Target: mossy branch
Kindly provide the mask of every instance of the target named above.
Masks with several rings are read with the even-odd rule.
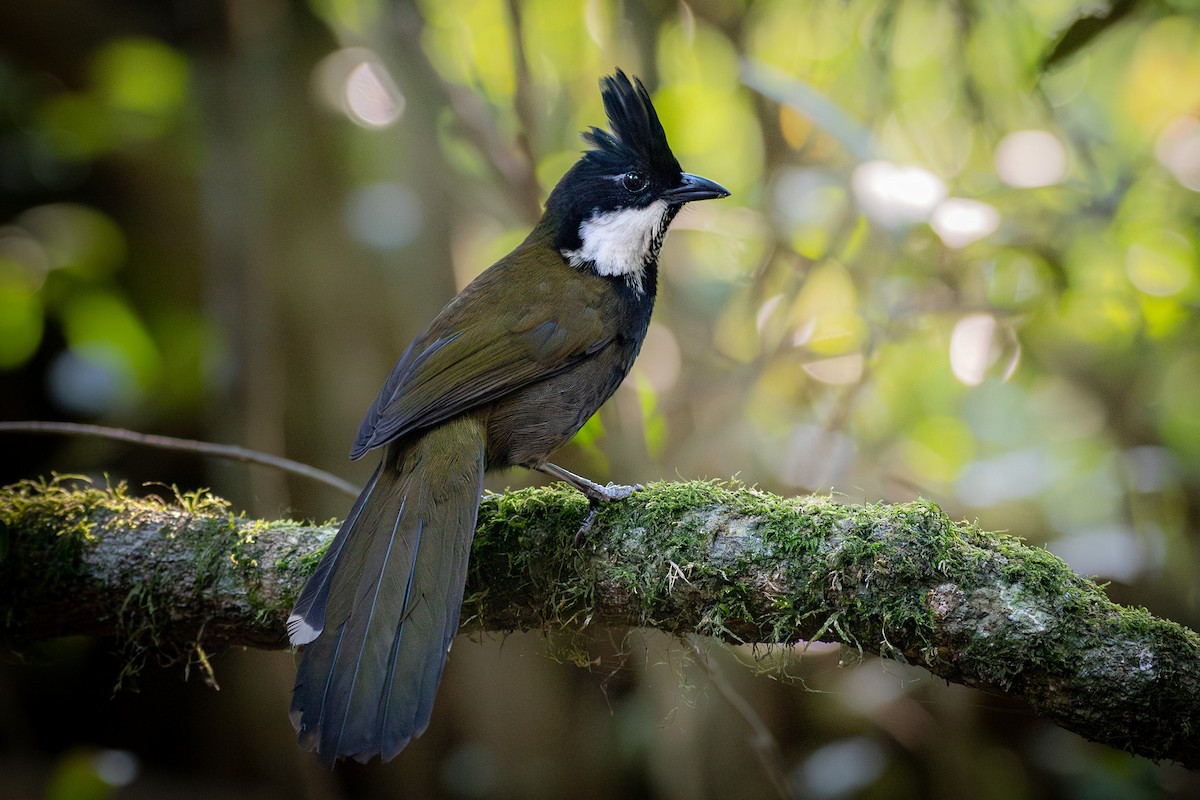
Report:
[[[546,628],[577,630],[597,624],[652,627],[673,633],[699,633],[736,641],[788,645],[811,639],[831,641],[919,665],[950,681],[1007,692],[1086,738],[1153,758],[1200,768],[1200,636],[1176,623],[1112,603],[1095,583],[1075,575],[1058,557],[1009,537],[952,521],[932,503],[854,506],[823,497],[782,498],[745,487],[692,482],[654,485],[602,510],[582,549],[570,543],[588,508],[577,492],[552,487],[484,498],[463,614],[464,628],[498,630]],[[284,622],[291,602],[334,532],[334,527],[247,520],[230,513],[226,503],[203,492],[176,496],[172,501],[131,497],[123,487],[101,489],[55,479],[0,488],[0,610],[8,638],[20,641],[77,633],[113,634],[155,653],[234,645],[285,647]]]

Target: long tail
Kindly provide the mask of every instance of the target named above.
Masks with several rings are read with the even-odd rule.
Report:
[[[449,421],[413,439],[389,445],[382,461],[298,599],[288,623],[292,644],[304,644],[290,712],[301,746],[314,751],[329,765],[342,755],[366,762],[377,753],[386,762],[426,729],[449,647],[457,629],[484,470],[484,438],[479,423],[469,418]]]

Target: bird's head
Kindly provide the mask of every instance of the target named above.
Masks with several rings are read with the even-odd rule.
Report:
[[[610,131],[592,127],[582,136],[592,146],[554,188],[546,204],[547,217],[555,222],[557,248],[572,265],[606,275],[624,277],[631,286],[640,291],[646,268],[655,263],[669,224],[686,202],[729,196],[729,192],[713,181],[683,172],[671,149],[646,89],[636,77],[631,81],[620,69],[600,81]]]

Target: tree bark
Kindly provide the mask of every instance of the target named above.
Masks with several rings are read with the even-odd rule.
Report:
[[[1176,623],[1112,603],[1094,582],[1077,576],[1056,556],[1010,537],[952,521],[931,502],[854,506],[821,496],[783,498],[739,485],[688,482],[656,484],[601,509],[583,547],[571,542],[587,511],[586,501],[575,492],[556,486],[483,498],[463,612],[463,629],[585,628],[595,624],[642,627],[787,647],[806,640],[833,641],[920,666],[947,680],[1015,695],[1065,728],[1092,740],[1148,757],[1200,768],[1200,636]],[[291,602],[335,532],[335,527],[249,520],[230,513],[226,502],[203,492],[179,494],[171,501],[132,497],[123,486],[103,488],[58,479],[24,482],[0,489],[0,614],[7,637],[20,642],[72,634],[115,635],[143,654],[167,655],[220,646],[286,647],[284,624]]]

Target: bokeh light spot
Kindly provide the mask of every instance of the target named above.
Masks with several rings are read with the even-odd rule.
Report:
[[[930,218],[931,227],[948,247],[959,249],[988,236],[999,227],[1000,219],[999,213],[994,207],[979,201],[957,198],[948,198],[939,204],[933,211]]]
[[[1150,240],[1131,245],[1126,254],[1126,272],[1130,280],[1140,291],[1153,296],[1164,297],[1178,294],[1192,282],[1195,260],[1194,250],[1189,241],[1175,232],[1162,232]]]
[[[395,123],[403,113],[406,101],[384,65],[372,51],[361,47],[351,47],[335,51],[324,58],[314,69],[312,78],[315,92],[325,106],[343,113],[356,124],[369,129],[385,128]]]
[[[835,385],[853,384],[861,379],[864,368],[864,357],[860,352],[846,355],[833,357],[805,363],[803,367],[804,371],[815,379],[823,383]]]
[[[49,391],[56,405],[66,411],[86,416],[104,414],[136,396],[136,381],[128,358],[117,348],[105,343],[89,343],[62,351],[52,363],[47,378]]]
[[[23,364],[34,354],[42,338],[44,323],[41,304],[35,295],[17,283],[4,280],[4,276],[0,274],[0,369],[9,369]]]
[[[1048,186],[1059,183],[1065,178],[1068,164],[1066,150],[1061,140],[1052,133],[1042,130],[1025,130],[1010,133],[999,142],[994,153],[994,160],[997,173],[1002,181],[1011,186],[1019,188],[1032,188]]]
[[[18,218],[19,225],[33,235],[43,250],[50,269],[64,269],[89,278],[100,278],[116,272],[124,263],[127,253],[127,244],[124,232],[111,217],[92,207],[76,203],[55,203],[32,207]]]
[[[347,77],[344,89],[346,108],[352,120],[371,128],[380,128],[389,126],[398,119],[404,108],[404,98],[395,87],[380,64],[364,61],[356,66]]]
[[[995,317],[987,313],[978,313],[963,317],[955,324],[950,341],[949,354],[952,371],[957,379],[965,385],[974,386],[982,383],[989,369],[999,356],[998,350],[994,345],[997,323]]]
[[[853,171],[852,184],[856,199],[868,217],[886,227],[893,228],[926,220],[935,207],[945,198],[947,190],[943,181],[929,170],[915,166],[899,166],[887,161],[877,160],[861,164]]]
[[[1155,148],[1156,157],[1161,165],[1168,170],[1181,185],[1193,191],[1200,192],[1200,119],[1190,116],[1181,116],[1167,126],[1157,140]]]
[[[856,737],[833,742],[818,748],[809,755],[796,770],[798,783],[806,789],[808,796],[824,800],[851,796],[878,780],[887,765],[887,758],[880,745],[865,737]]]
[[[131,784],[136,778],[140,770],[139,761],[133,753],[123,750],[107,749],[98,753],[94,760],[94,766],[97,777],[110,786],[121,787]]]
[[[424,212],[419,196],[408,186],[390,182],[381,182],[357,188],[348,196],[344,211],[345,224],[355,240],[379,250],[392,250],[402,248],[415,238],[424,224]]]
[[[121,110],[152,116],[168,115],[182,106],[186,99],[188,90],[188,62],[184,56],[166,44],[149,38],[125,38],[108,43],[98,53],[92,65],[93,77],[99,93],[106,105]]]

